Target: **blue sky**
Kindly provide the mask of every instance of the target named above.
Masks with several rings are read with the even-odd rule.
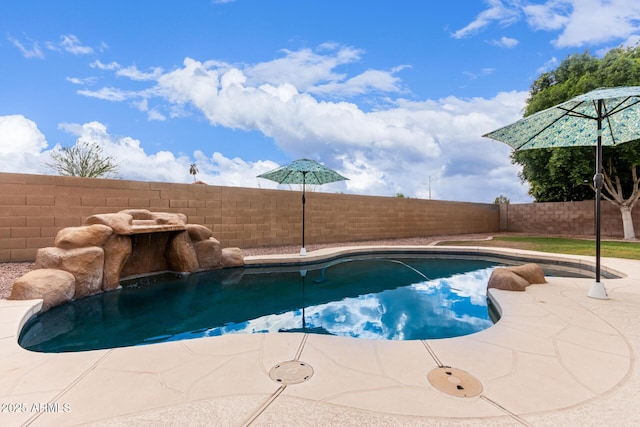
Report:
[[[188,165],[197,163],[199,179],[209,184],[248,187],[285,188],[255,176],[303,156],[317,160],[347,176],[349,181],[322,186],[315,190],[390,196],[400,193],[414,197],[491,203],[500,194],[516,202],[528,202],[527,187],[519,182],[518,168],[510,163],[510,148],[480,136],[520,118],[532,82],[543,72],[554,68],[568,55],[586,51],[600,56],[613,47],[635,45],[640,39],[640,3],[635,0],[501,0],[399,1],[270,0],[112,1],[108,2],[5,0],[0,5],[0,171],[53,174],[46,166],[52,149],[74,145],[78,140],[99,143],[118,162],[120,179],[192,183]]]

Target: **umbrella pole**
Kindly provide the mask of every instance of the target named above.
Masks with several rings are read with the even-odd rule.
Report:
[[[305,308],[305,281],[307,270],[300,270],[300,272],[302,279],[302,328],[305,333],[306,331]]]
[[[306,252],[305,243],[305,207],[306,201],[305,197],[306,175],[306,171],[302,171],[303,177],[303,182],[302,205],[302,246],[300,251],[300,255],[303,256],[307,254]]]
[[[596,172],[593,179],[596,190],[595,211],[596,233],[596,254],[595,281],[592,285],[587,296],[598,299],[609,299],[606,290],[601,282],[601,266],[600,264],[601,252],[601,190],[603,185],[602,162],[602,113],[603,101],[598,99],[597,104],[598,113],[597,122],[597,135],[596,158]]]

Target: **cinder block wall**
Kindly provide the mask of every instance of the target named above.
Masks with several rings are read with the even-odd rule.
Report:
[[[542,235],[561,235],[586,236],[591,237],[595,235],[595,209],[594,200],[589,201],[501,205],[500,214],[500,231],[528,233]],[[601,200],[601,236],[609,238],[620,238],[624,237],[622,221],[619,209],[608,201]],[[632,214],[637,236],[640,236],[640,208],[635,208]]]
[[[52,246],[56,233],[62,228],[81,225],[84,219],[93,214],[115,212],[125,209],[140,208],[156,211],[185,213],[190,223],[202,224],[210,228],[224,247],[235,246],[242,248],[301,244],[301,195],[300,191],[270,190],[188,184],[180,184],[4,173],[0,173],[0,262],[34,260],[37,248]],[[499,209],[498,205],[396,198],[308,192],[306,207],[306,245],[362,240],[428,236],[432,235],[497,232],[500,227]]]

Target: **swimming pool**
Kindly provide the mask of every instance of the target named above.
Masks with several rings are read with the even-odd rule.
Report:
[[[461,259],[446,259],[423,256],[394,256],[369,255],[346,257],[310,266],[226,269],[188,275],[166,274],[123,282],[122,289],[74,301],[35,316],[27,322],[20,335],[19,344],[29,350],[45,352],[65,352],[139,345],[235,333],[298,332],[320,333],[371,339],[408,340],[440,338],[467,335],[490,327],[494,321],[486,295],[486,285],[491,272],[499,263],[492,261]]]

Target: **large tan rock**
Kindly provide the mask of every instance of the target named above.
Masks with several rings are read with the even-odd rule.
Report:
[[[126,215],[130,215],[132,219],[133,234],[134,233],[157,232],[162,230],[163,225],[169,231],[181,230],[186,228],[186,223],[187,219],[186,215],[178,213],[155,212],[151,212],[145,209],[129,209],[118,212],[118,214]]]
[[[91,216],[84,220],[84,225],[102,224],[111,227],[115,233],[125,235],[132,234],[133,230],[133,218],[131,215],[124,213],[115,213],[111,214],[97,214]]]
[[[168,243],[166,248],[165,255],[169,269],[178,272],[193,272],[199,269],[198,259],[194,245],[189,237],[187,232],[183,231],[178,233],[171,238]]]
[[[488,289],[492,288],[513,291],[524,291],[527,286],[529,286],[529,282],[509,269],[500,267],[493,270],[488,283]]]
[[[90,247],[70,249],[69,250],[52,247],[38,249],[36,256],[35,269],[43,268],[64,270],[72,274],[75,278],[76,284],[74,298],[80,298],[101,292],[103,279],[104,253],[103,249],[99,247]]]
[[[232,247],[228,248],[222,248],[222,259],[220,267],[222,268],[231,267],[239,267],[244,265],[244,258],[241,249],[236,247]]]
[[[221,268],[222,260],[222,249],[219,241],[212,237],[205,240],[197,241],[194,244],[200,270],[207,270]]]
[[[42,311],[45,311],[52,307],[65,303],[73,299],[75,292],[75,277],[70,273],[65,271],[54,269],[37,269],[29,272],[15,280],[11,294],[8,299],[15,300],[43,299]]]
[[[196,224],[187,224],[186,227],[189,236],[194,243],[201,241],[205,241],[213,237],[213,232],[208,228],[202,225]]]
[[[540,284],[547,283],[545,277],[544,272],[541,267],[537,264],[533,263],[529,263],[518,266],[507,267],[507,269],[515,273],[524,279],[530,284]]]
[[[125,210],[122,210],[117,213],[122,214],[131,215],[132,219],[135,220],[152,220],[153,218],[152,212],[148,210],[144,209],[129,209]]]
[[[186,215],[180,213],[152,212],[152,218],[157,224],[168,225],[181,226],[186,227],[187,219]]]
[[[113,232],[112,228],[103,224],[93,224],[93,225],[74,227],[68,227],[60,230],[57,234],[54,243],[55,246],[59,248],[68,249],[90,246],[103,246],[109,237]]]
[[[113,234],[105,243],[103,247],[104,253],[104,266],[102,290],[107,291],[120,288],[120,276],[124,266],[132,252],[132,242],[130,237]]]

